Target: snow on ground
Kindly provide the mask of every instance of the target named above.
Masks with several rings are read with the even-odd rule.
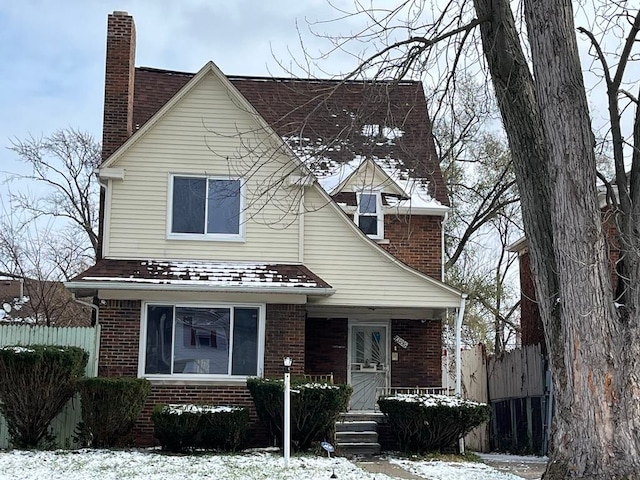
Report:
[[[170,455],[152,451],[83,450],[73,451],[14,451],[0,452],[0,480],[82,480],[96,478],[103,480],[128,479],[198,480],[202,479],[255,480],[267,479],[300,480],[330,478],[333,472],[340,480],[393,480],[398,477],[391,477],[382,473],[372,473],[366,472],[345,458],[330,458],[318,456],[295,456],[291,458],[289,469],[285,468],[282,456],[276,453],[258,453],[231,455],[200,454],[196,455]],[[416,475],[433,480],[517,480],[515,476],[503,473],[485,465],[472,463],[436,462],[401,460],[389,460]]]
[[[476,480],[520,480],[520,477],[507,473],[500,472],[490,466],[479,463],[469,463],[434,461],[416,461],[408,460],[390,459],[390,463],[397,465],[406,470],[416,475],[433,480],[449,480],[453,479]]]

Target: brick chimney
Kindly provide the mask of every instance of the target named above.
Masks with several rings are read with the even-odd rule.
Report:
[[[102,151],[102,161],[106,160],[113,152],[129,138],[133,131],[133,106],[135,63],[135,43],[136,35],[133,17],[126,12],[116,11],[108,16],[106,54],[104,115],[103,128]]]

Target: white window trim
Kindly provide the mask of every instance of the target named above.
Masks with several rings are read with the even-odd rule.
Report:
[[[178,307],[203,308],[258,308],[258,350],[257,355],[258,359],[257,372],[258,377],[264,377],[265,332],[266,328],[266,304],[246,303],[227,303],[223,302],[209,303],[204,303],[148,301],[141,304],[138,364],[138,378],[145,378],[151,381],[156,380],[171,383],[175,381],[187,383],[221,383],[246,382],[247,378],[254,377],[253,375],[209,374],[149,374],[145,373],[147,326],[146,318],[147,314],[147,307],[151,305],[160,305]],[[172,365],[174,351],[172,346]],[[171,340],[175,342],[175,337]]]
[[[356,207],[354,215],[354,221],[359,228],[359,218],[361,214],[359,210],[360,204],[360,194],[370,194],[376,196],[376,205],[377,227],[377,234],[366,234],[369,238],[377,240],[384,240],[384,211],[382,203],[382,198],[381,191],[377,190],[358,190],[356,193]],[[364,214],[364,216],[374,216],[371,214]]]
[[[206,175],[186,173],[169,173],[168,184],[166,218],[166,235],[168,240],[184,240],[207,241],[245,242],[245,183],[242,178],[238,177],[226,176]],[[239,234],[228,234],[206,233],[201,234],[172,232],[173,204],[173,182],[176,177],[201,178],[208,180],[240,180],[240,193]],[[208,202],[205,202],[205,230],[207,216]]]

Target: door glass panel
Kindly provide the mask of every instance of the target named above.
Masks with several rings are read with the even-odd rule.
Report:
[[[350,381],[353,391],[349,407],[354,410],[376,410],[376,396],[378,389],[386,387],[388,381],[387,350],[387,327],[383,325],[377,326],[362,326],[354,325],[351,329],[351,335],[350,356],[351,364]]]

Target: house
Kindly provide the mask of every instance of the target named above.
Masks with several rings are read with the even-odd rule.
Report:
[[[544,328],[537,300],[537,296],[531,266],[527,238],[523,237],[507,247],[507,250],[518,255],[519,276],[521,293],[520,304],[521,349],[508,353],[517,360],[508,364],[508,371],[511,376],[517,369],[513,366],[520,364],[526,365],[522,374],[516,376],[519,389],[508,396],[504,395],[506,388],[499,392],[493,392],[495,398],[490,400],[493,410],[491,426],[492,446],[497,449],[518,453],[525,451],[545,456],[550,443],[551,427],[554,413],[553,406],[553,387],[547,352]],[[612,208],[608,201],[606,189],[600,185],[598,195],[604,234],[608,251],[612,284],[615,289],[618,285],[617,263],[620,258],[618,235]]]
[[[35,279],[6,273],[0,273],[0,325],[6,324],[21,325],[40,325],[64,327],[72,326],[76,327],[89,326],[91,322],[91,309],[86,306],[86,298],[79,302],[66,290],[61,282]]]
[[[135,67],[135,26],[127,12],[114,12],[108,20],[103,150],[103,160],[98,173],[102,184],[101,233],[102,255],[95,265],[65,284],[73,292],[98,296],[101,333],[99,375],[147,377],[154,386],[135,433],[141,444],[152,443],[151,410],[156,403],[189,402],[253,405],[245,384],[247,376],[282,377],[283,357],[293,358],[292,374],[333,374],[335,381],[353,385],[352,410],[372,410],[379,390],[391,387],[440,387],[442,321],[447,311],[461,307],[462,294],[442,282],[442,223],[449,205],[431,135],[422,86],[419,82],[350,82],[225,76],[211,61],[196,74]]]

